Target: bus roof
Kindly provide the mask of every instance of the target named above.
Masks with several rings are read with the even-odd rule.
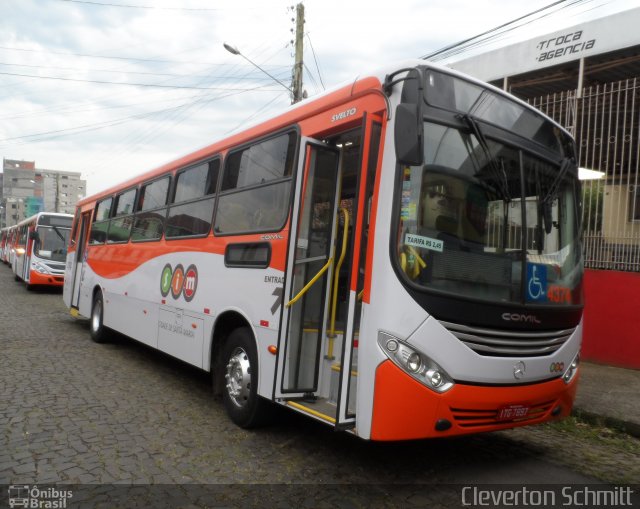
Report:
[[[255,136],[265,136],[350,100],[368,93],[382,92],[382,86],[385,76],[399,70],[422,66],[442,71],[479,85],[518,103],[524,107],[535,111],[570,135],[562,126],[527,103],[494,86],[460,72],[439,64],[419,59],[411,59],[382,67],[340,84],[318,95],[291,106],[282,113],[266,120],[262,120],[233,135],[218,140],[206,146],[153,169],[142,172],[137,175],[78,201],[77,206],[81,207],[143,182],[183,167],[191,165],[239,145]]]
[[[23,224],[28,224],[32,222],[37,222],[38,219],[43,216],[47,216],[64,217],[73,218],[73,215],[69,214],[52,212],[39,212],[27,218],[26,218],[13,226],[18,227],[25,225]]]

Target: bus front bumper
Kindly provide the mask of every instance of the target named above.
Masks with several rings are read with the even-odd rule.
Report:
[[[378,367],[376,373],[371,436],[372,440],[387,441],[442,437],[500,430],[562,418],[570,414],[577,386],[579,370],[568,385],[560,378],[545,382],[514,386],[481,386],[457,384],[444,394],[436,393],[416,381],[387,359]]]
[[[64,275],[41,274],[34,270],[31,270],[30,275],[30,279],[29,284],[34,285],[60,286],[64,284]]]

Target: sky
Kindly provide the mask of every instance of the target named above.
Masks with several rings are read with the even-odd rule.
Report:
[[[280,0],[1,0],[0,5],[0,154],[4,158],[36,162],[36,168],[82,172],[90,195],[202,147],[287,108],[291,102],[288,90],[294,58],[295,2]],[[401,0],[377,3],[370,0],[305,0],[304,87],[310,98],[370,69],[390,62],[419,57],[491,29],[556,2],[549,0]],[[637,6],[637,0],[565,0],[549,10],[518,23],[520,27],[479,50],[524,40],[577,23]],[[266,72],[224,49],[225,41]]]

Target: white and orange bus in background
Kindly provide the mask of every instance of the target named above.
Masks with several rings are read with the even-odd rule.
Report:
[[[73,314],[90,318],[91,337],[101,343],[111,328],[211,373],[215,393],[221,394],[232,421],[245,428],[260,424],[274,402],[366,439],[393,440],[451,436],[543,422],[569,415],[576,390],[582,317],[581,205],[574,141],[563,128],[528,105],[491,86],[422,60],[364,75],[346,85],[294,106],[279,116],[79,202],[67,256],[64,299]]]
[[[15,252],[14,248],[17,235],[17,225],[12,226],[3,228],[0,246],[0,261],[10,266],[12,262],[14,252]]]
[[[16,225],[12,247],[11,264],[16,280],[23,281],[28,289],[38,286],[63,286],[65,263],[70,232],[73,216],[68,214],[41,212],[22,221]]]
[[[3,263],[8,264],[8,254],[10,250],[11,243],[11,239],[12,227],[5,227],[0,230],[0,261]]]

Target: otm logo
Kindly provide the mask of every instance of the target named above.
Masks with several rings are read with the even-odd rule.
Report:
[[[174,269],[170,264],[166,264],[163,269],[161,275],[160,288],[162,297],[167,297],[170,293],[173,298],[177,300],[182,295],[188,303],[194,298],[197,288],[198,282],[198,271],[195,265],[189,265],[185,272],[183,265],[177,264]]]
[[[555,362],[550,364],[550,371],[551,373],[555,373],[564,371],[565,366],[564,362]]]

